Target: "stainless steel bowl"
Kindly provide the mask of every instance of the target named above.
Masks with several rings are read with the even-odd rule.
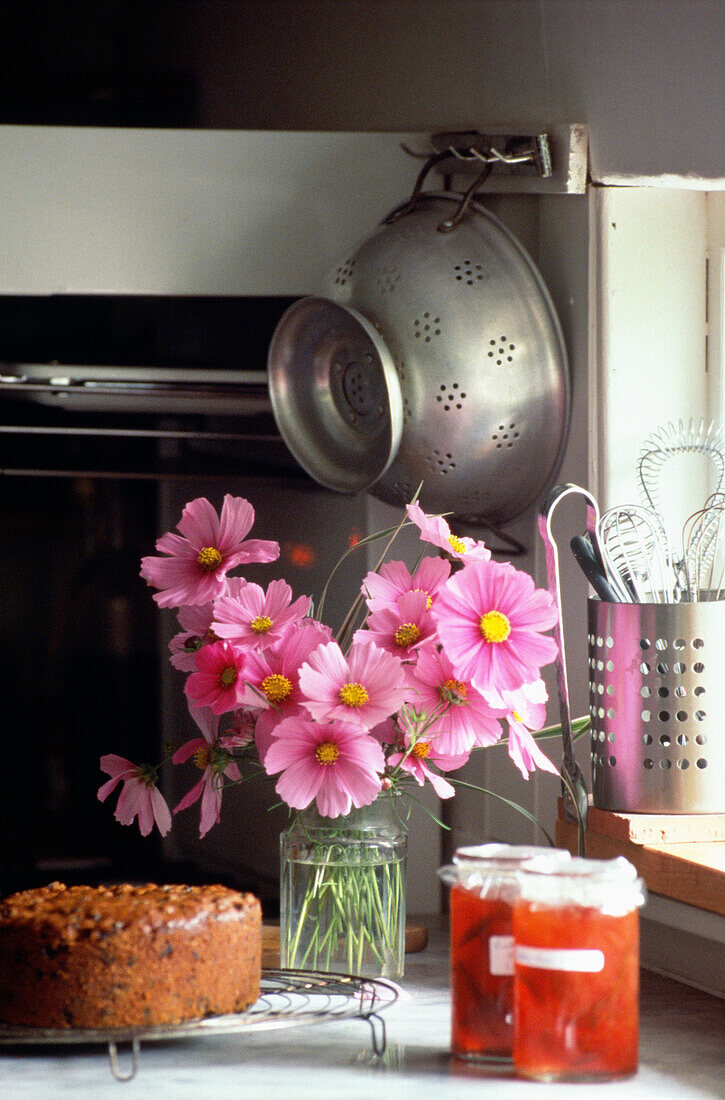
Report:
[[[424,194],[412,205],[401,206],[350,251],[323,283],[319,296],[295,303],[279,322],[269,352],[270,395],[279,430],[293,454],[315,480],[342,493],[365,490],[390,503],[403,505],[423,482],[420,498],[424,510],[502,524],[516,517],[541,496],[558,469],[568,430],[570,391],[566,351],[550,295],[528,254],[507,228],[478,202],[473,202],[458,225],[446,232],[441,226],[460,204],[460,195]]]

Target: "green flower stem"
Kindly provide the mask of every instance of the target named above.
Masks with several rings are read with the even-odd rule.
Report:
[[[533,814],[524,807],[496,792],[462,780],[449,776],[449,780],[456,786],[460,786],[469,789],[475,790],[498,799],[517,811],[530,821],[538,826],[544,834],[550,846],[555,847],[555,842],[543,825]]]

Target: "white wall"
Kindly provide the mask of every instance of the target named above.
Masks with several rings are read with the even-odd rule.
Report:
[[[409,194],[415,170],[400,148],[400,141],[415,135],[300,134],[71,127],[0,126],[0,293],[107,293],[292,295],[310,293],[347,247]],[[350,180],[355,180],[354,202],[350,196]]]

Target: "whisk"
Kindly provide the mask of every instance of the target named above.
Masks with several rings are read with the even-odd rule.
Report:
[[[649,603],[673,602],[674,581],[667,535],[657,515],[651,510],[634,505],[613,507],[601,517],[598,532],[606,567],[610,574],[620,579],[630,602]]]
[[[692,532],[685,530],[692,507],[693,487],[699,487],[698,498],[704,500],[708,492],[719,495],[725,479],[725,455],[720,428],[712,422],[690,420],[686,425],[681,419],[676,425],[672,422],[660,428],[644,442],[639,458],[638,473],[644,503],[656,514],[667,533],[671,552],[670,563],[676,578],[674,589],[675,600],[680,599],[686,590],[690,596],[691,587],[686,558],[685,543]],[[698,536],[697,545],[704,536],[704,531]],[[704,520],[706,527],[711,521]]]
[[[706,500],[704,506],[689,517],[683,527],[684,564],[687,581],[686,586],[687,599],[693,601],[702,599],[717,600],[722,598],[725,579],[725,560],[723,556],[724,547],[721,542],[721,534],[725,520],[725,492],[715,492]]]

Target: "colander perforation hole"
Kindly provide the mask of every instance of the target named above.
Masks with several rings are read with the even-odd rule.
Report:
[[[521,436],[515,422],[505,422],[498,425],[498,430],[492,434],[492,439],[495,443],[496,449],[510,449],[514,447],[516,440]]]
[[[405,479],[403,480],[396,480],[393,484],[393,490],[396,497],[396,503],[401,504],[405,504],[412,499],[413,491],[409,480]]]
[[[473,286],[484,279],[485,275],[483,266],[470,260],[466,259],[459,264],[453,265],[454,277],[456,281],[465,285]]]
[[[426,462],[429,468],[434,472],[445,475],[452,471],[456,468],[456,462],[454,456],[451,452],[445,452],[438,449],[433,449],[432,453],[426,457]]]
[[[382,268],[375,276],[375,280],[378,290],[383,294],[390,293],[395,290],[401,278],[399,271],[395,266]]]
[[[441,333],[441,318],[426,310],[421,316],[414,319],[413,326],[413,334],[415,338],[421,340],[425,343],[429,343],[433,337],[438,337]]]
[[[334,281],[336,286],[345,286],[352,276],[355,268],[355,259],[352,258],[347,260],[336,269]]]
[[[517,346],[504,335],[503,335],[497,339],[493,338],[489,340],[489,349],[487,355],[489,359],[494,360],[497,366],[501,366],[507,363],[512,363],[514,358],[513,354]]]
[[[467,393],[461,389],[459,383],[455,382],[451,384],[441,384],[439,387],[439,392],[436,396],[437,402],[442,405],[443,411],[461,410],[467,397]]]

